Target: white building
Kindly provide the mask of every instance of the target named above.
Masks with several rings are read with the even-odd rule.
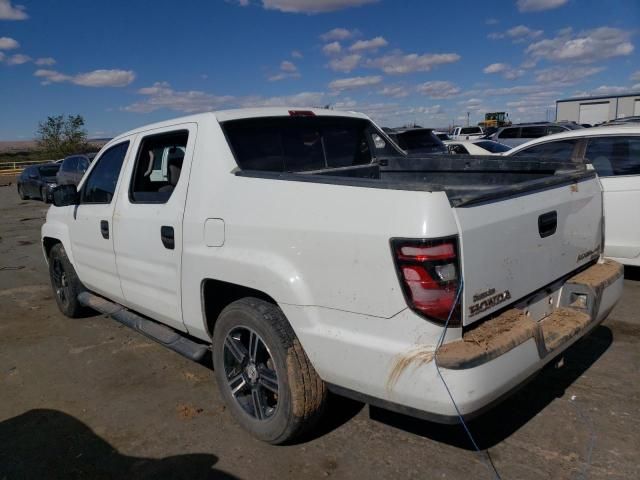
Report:
[[[610,120],[632,116],[640,116],[640,92],[613,95],[573,98],[556,101],[556,121],[573,121],[582,124],[586,124],[595,125]]]

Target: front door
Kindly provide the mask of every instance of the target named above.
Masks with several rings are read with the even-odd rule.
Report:
[[[116,261],[126,305],[133,309],[180,330],[186,330],[182,321],[181,288],[182,222],[186,198],[189,174],[197,130],[196,124],[189,123],[155,130],[139,135],[133,149],[135,161],[129,162],[124,174],[128,188],[119,192],[119,198],[114,219],[114,245],[116,253]]]
[[[97,159],[87,177],[79,188],[80,203],[75,207],[70,228],[71,246],[76,270],[83,283],[90,289],[115,301],[123,301],[123,296],[117,272],[114,249],[113,226],[113,214],[115,206],[120,174],[132,139],[126,139],[107,149]]]

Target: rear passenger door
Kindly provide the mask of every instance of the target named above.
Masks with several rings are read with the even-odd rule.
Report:
[[[111,146],[100,155],[79,190],[79,204],[75,207],[70,225],[71,235],[71,245],[75,266],[81,280],[88,288],[121,303],[123,297],[115,261],[113,229],[113,216],[118,190],[122,188],[120,178],[123,165],[130,149],[131,137]]]
[[[124,174],[123,188],[120,192],[116,214],[114,218],[114,244],[117,266],[126,305],[139,312],[181,330],[186,330],[182,321],[181,290],[182,223],[187,192],[189,175],[197,133],[197,124],[189,123],[145,132],[139,135],[132,151],[132,159]]]
[[[626,264],[640,265],[640,211],[638,207],[640,203],[640,136],[606,136],[597,138],[590,138],[586,148],[585,161],[590,162],[599,174],[604,193],[605,227],[605,256],[619,259]]]

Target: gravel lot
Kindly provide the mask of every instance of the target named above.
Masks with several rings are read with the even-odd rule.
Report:
[[[0,479],[29,478],[142,478],[146,477],[272,479],[357,478],[494,479],[486,467],[486,457],[474,451],[460,426],[445,427],[401,416],[333,397],[331,411],[317,436],[295,446],[275,447],[258,442],[238,427],[223,406],[210,368],[187,360],[107,318],[96,316],[75,321],[59,314],[49,286],[47,269],[39,245],[39,232],[47,207],[38,201],[20,201],[13,185],[0,188]],[[545,370],[528,385],[470,426],[481,448],[487,449],[502,479],[640,479],[640,349],[640,273],[627,270],[624,297],[607,321],[566,353],[563,367]]]

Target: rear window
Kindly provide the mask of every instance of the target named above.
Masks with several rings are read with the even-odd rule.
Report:
[[[225,122],[223,127],[240,169],[251,170],[286,172],[297,172],[360,165],[371,163],[373,156],[371,148],[384,149],[389,148],[377,133],[372,140],[375,130],[368,120],[340,117],[301,117],[273,117],[236,120]]]
[[[446,151],[446,148],[442,142],[435,136],[431,130],[411,130],[397,134],[397,144],[403,149],[410,152],[419,152],[423,153],[436,152],[441,152]]]
[[[479,134],[483,133],[480,127],[465,127],[461,129],[461,135]]]
[[[473,143],[476,145],[492,153],[502,153],[510,150],[512,148],[498,142],[491,141],[487,140],[488,141],[480,141]]]

